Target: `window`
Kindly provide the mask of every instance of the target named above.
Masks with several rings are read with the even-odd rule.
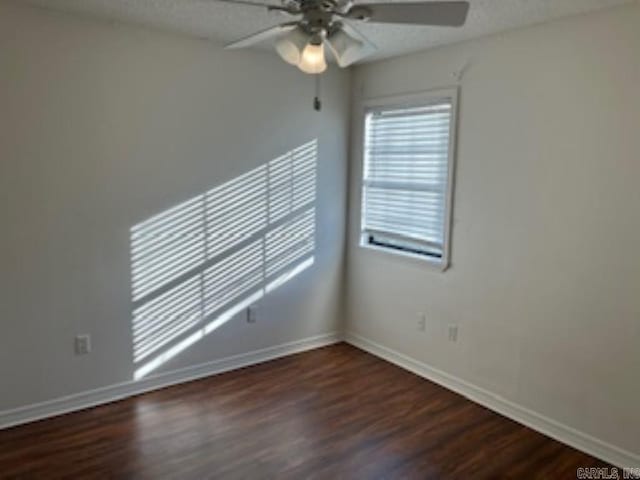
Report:
[[[365,111],[364,158],[361,222],[361,245],[425,258],[445,268],[448,263],[449,218],[451,202],[454,139],[457,90],[367,103]]]

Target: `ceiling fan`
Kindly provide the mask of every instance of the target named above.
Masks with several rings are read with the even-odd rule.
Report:
[[[346,67],[376,51],[376,46],[357,30],[353,24],[359,22],[438,26],[461,26],[465,23],[470,2],[453,0],[449,1],[399,2],[383,3],[354,3],[350,0],[282,0],[281,5],[270,5],[248,0],[216,0],[220,2],[260,7],[272,11],[278,11],[297,18],[261,31],[227,45],[225,48],[234,49],[248,47],[268,39],[276,39],[275,47],[282,59],[309,74],[319,74],[325,71],[327,67],[325,49],[326,44],[340,67]]]

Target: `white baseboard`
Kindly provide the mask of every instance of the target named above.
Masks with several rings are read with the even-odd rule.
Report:
[[[100,405],[154,390],[202,378],[216,374],[264,362],[270,360],[336,343],[342,341],[341,335],[337,333],[330,333],[253,351],[174,371],[153,376],[137,381],[129,381],[52,400],[0,412],[0,429],[18,425]]]
[[[308,338],[242,354],[237,355],[135,381],[130,381],[10,410],[0,411],[0,429],[27,423],[115,401],[143,393],[260,363],[270,360],[340,342],[342,338],[337,332]],[[639,467],[640,456],[608,443],[521,406],[488,391],[356,334],[348,333],[345,338],[347,342],[457,393],[489,409],[572,447],[620,467]]]
[[[510,401],[498,395],[460,379],[354,333],[347,333],[345,337],[346,342],[457,393],[491,410],[567,445],[619,467],[640,467],[640,455],[631,452],[603,441]]]

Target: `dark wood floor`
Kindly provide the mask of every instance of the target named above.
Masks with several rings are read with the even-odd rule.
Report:
[[[537,478],[555,479],[576,478],[576,468],[607,465],[519,425],[423,379],[346,344],[339,344],[105,405],[0,432],[0,478],[54,479],[59,478],[229,479],[312,478],[324,479]]]

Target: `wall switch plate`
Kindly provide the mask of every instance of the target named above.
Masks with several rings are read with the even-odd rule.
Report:
[[[82,334],[75,337],[75,353],[78,355],[83,355],[91,353],[91,339],[90,335],[86,334]]]
[[[453,325],[449,325],[448,332],[448,337],[449,341],[454,342],[456,342],[458,337],[458,325],[452,324]]]
[[[248,324],[249,323],[252,324],[257,322],[258,313],[256,305],[252,305],[247,308],[246,320]]]

